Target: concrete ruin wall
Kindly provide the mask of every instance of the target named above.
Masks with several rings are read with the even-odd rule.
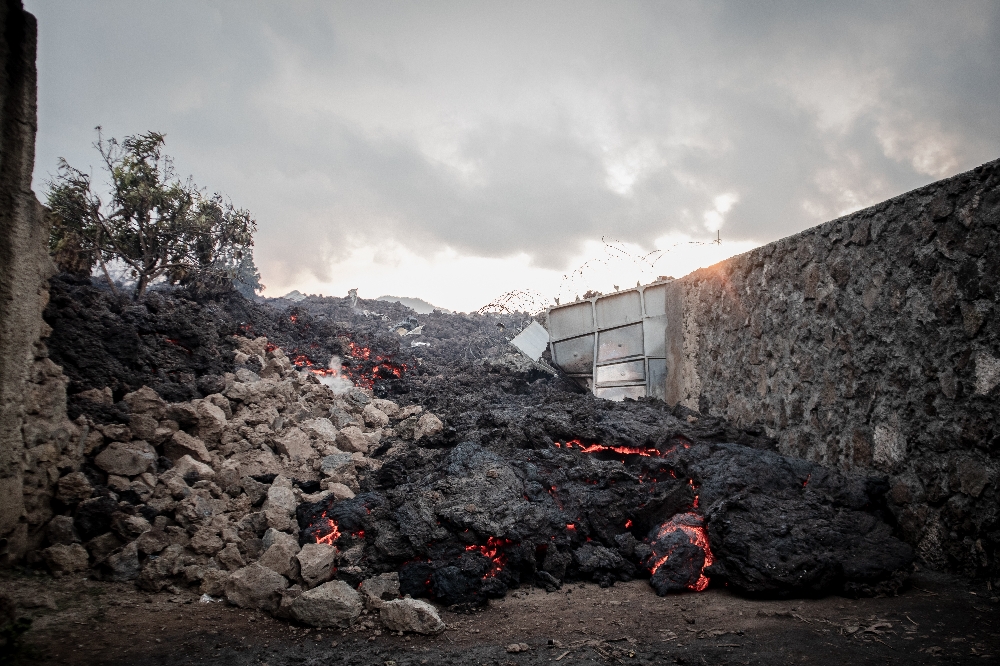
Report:
[[[845,469],[858,468],[884,472],[890,479],[889,499],[903,534],[928,565],[969,574],[999,574],[998,459],[1000,441],[1000,161],[995,161],[698,271],[668,285],[667,400],[747,426],[757,426],[779,440],[779,451]]]
[[[62,472],[79,466],[81,455],[75,448],[80,439],[80,430],[66,419],[66,381],[60,368],[49,360],[42,340],[49,332],[41,316],[48,298],[48,279],[55,270],[48,254],[49,229],[43,208],[31,190],[36,128],[36,23],[34,17],[24,11],[20,0],[1,0],[0,5],[0,193],[0,563],[14,562],[42,543],[44,526],[52,516],[51,504],[55,482]]]

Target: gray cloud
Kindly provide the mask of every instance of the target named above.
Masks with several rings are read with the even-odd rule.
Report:
[[[1000,156],[1000,10],[994,2],[905,3],[299,3],[187,2],[153,3],[28,0],[40,26],[40,126],[35,185],[54,170],[58,155],[77,165],[96,164],[90,145],[96,123],[117,136],[152,129],[165,132],[179,170],[256,212],[260,225],[258,256],[266,275],[281,277],[305,269],[320,277],[350,247],[391,238],[420,250],[447,245],[466,254],[497,257],[525,251],[541,265],[562,268],[584,241],[606,235],[647,246],[669,231],[714,236],[711,219],[722,219],[723,238],[768,241]],[[721,200],[732,207],[711,218]]]

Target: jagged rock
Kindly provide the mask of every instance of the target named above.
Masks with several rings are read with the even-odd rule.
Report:
[[[151,592],[158,592],[168,585],[171,577],[181,574],[189,566],[193,563],[193,557],[180,544],[171,544],[158,555],[151,555],[144,561],[137,583],[141,589]]]
[[[272,510],[278,510],[283,511],[289,515],[294,513],[299,503],[294,491],[289,487],[272,483],[271,487],[268,489],[267,498],[263,506],[265,511]]]
[[[49,569],[54,572],[68,573],[86,570],[89,564],[89,556],[87,550],[81,545],[77,543],[59,544],[48,547],[42,551],[42,555]]]
[[[396,600],[400,595],[399,577],[397,572],[378,575],[365,580],[360,584],[359,591],[366,609],[373,610],[381,608],[385,602]]]
[[[296,427],[292,427],[280,437],[275,439],[275,444],[279,452],[283,453],[293,460],[303,461],[308,460],[316,456],[316,452],[312,447],[308,435],[300,429]]]
[[[99,563],[104,560],[107,556],[122,546],[122,542],[114,533],[108,532],[90,540],[86,543],[86,547],[92,558],[95,563]]]
[[[364,407],[362,414],[363,419],[366,425],[372,427],[387,427],[389,424],[389,417],[382,411],[373,404],[369,404]]]
[[[205,571],[201,579],[199,591],[203,594],[208,594],[214,597],[218,597],[225,594],[225,587],[230,575],[229,571],[225,571],[210,568]]]
[[[95,464],[106,472],[123,476],[135,476],[147,471],[153,467],[157,458],[156,450],[145,441],[122,442],[112,441],[107,448],[95,457]]]
[[[300,428],[309,435],[316,438],[321,441],[332,444],[336,441],[337,430],[329,418],[317,418],[304,421],[300,424]]]
[[[74,521],[72,517],[68,516],[55,516],[49,523],[46,530],[46,535],[49,543],[55,545],[67,545],[81,542],[80,538],[74,526]]]
[[[298,571],[298,562],[295,557],[299,551],[299,547],[295,538],[277,540],[268,547],[258,562],[288,578],[296,579]]]
[[[147,415],[157,420],[164,418],[167,408],[167,403],[152,389],[147,386],[144,386],[136,391],[125,395],[123,399],[129,407],[129,411],[133,414]]]
[[[351,452],[359,452],[363,454],[367,453],[371,447],[371,441],[360,428],[353,426],[348,426],[340,430],[337,435],[337,446],[344,451]]]
[[[276,543],[288,542],[293,545],[297,545],[297,541],[295,537],[289,534],[274,528],[268,528],[264,533],[262,540],[262,545],[265,550],[269,548]]]
[[[154,529],[142,533],[136,540],[136,544],[140,552],[145,555],[154,555],[159,553],[169,546],[171,542],[167,534],[161,529]]]
[[[288,581],[282,576],[271,569],[257,563],[253,563],[232,573],[226,582],[225,589],[226,598],[230,603],[243,608],[254,608],[270,613],[277,611],[282,595],[282,591],[288,587]]]
[[[76,510],[74,518],[74,525],[83,540],[89,540],[110,530],[114,514],[119,510],[118,503],[109,497],[96,497],[80,503]]]
[[[418,440],[424,437],[430,437],[440,433],[443,429],[443,423],[438,417],[431,413],[425,413],[417,421],[414,433],[414,440]]]
[[[197,433],[200,439],[206,442],[217,444],[220,440],[227,423],[227,419],[223,410],[209,400],[194,400],[197,423]]]
[[[332,482],[327,485],[327,489],[335,499],[340,500],[355,498],[355,494],[349,487],[342,483],[336,482]]]
[[[229,543],[217,554],[216,558],[221,565],[228,571],[234,571],[245,566],[245,561],[240,552],[238,546],[234,543]]]
[[[204,555],[212,556],[219,552],[223,548],[224,544],[222,540],[219,536],[219,530],[212,527],[201,527],[191,538],[189,547],[197,553]]]
[[[303,546],[296,556],[300,571],[300,575],[308,588],[312,588],[329,580],[337,554],[337,550],[333,545],[316,543],[308,543]]]
[[[444,631],[446,627],[434,607],[426,601],[406,598],[384,602],[380,609],[380,617],[386,628],[392,631],[399,631],[426,634],[438,634]]]
[[[289,609],[292,618],[307,625],[317,627],[338,627],[345,628],[351,626],[361,614],[362,606],[359,593],[343,581],[338,580],[325,583],[317,587],[304,592],[294,600]]]
[[[173,461],[178,461],[182,456],[188,455],[197,460],[208,464],[211,460],[209,452],[204,442],[182,431],[178,430],[164,446],[164,455]]]
[[[189,455],[184,455],[175,462],[173,470],[179,477],[190,483],[203,480],[212,480],[215,476],[215,472],[210,466],[194,459]]]
[[[385,399],[373,399],[371,404],[385,414],[389,419],[396,419],[399,415],[401,411],[399,406],[393,401]]]
[[[134,540],[142,534],[152,529],[151,524],[144,517],[137,515],[130,515],[118,512],[113,516],[112,525],[112,529],[125,541],[130,541]]]
[[[213,404],[221,409],[228,422],[233,416],[232,406],[230,402],[221,392],[217,392],[207,396],[205,400]],[[219,378],[222,380],[221,390],[225,389],[225,378]]]
[[[106,557],[101,566],[103,577],[107,580],[120,582],[137,579],[140,573],[140,564],[136,542],[132,542]]]
[[[354,457],[349,453],[339,453],[326,456],[322,459],[320,470],[323,475],[330,476],[340,473],[354,473]]]
[[[153,417],[147,414],[132,414],[129,421],[129,427],[133,435],[140,440],[149,441],[153,441],[157,436],[157,430],[159,427],[159,422]]]
[[[72,472],[59,479],[57,489],[57,499],[67,505],[74,505],[90,498],[93,493],[93,487],[86,475],[81,472]]]

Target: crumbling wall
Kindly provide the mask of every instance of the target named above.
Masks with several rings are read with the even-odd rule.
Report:
[[[73,449],[80,436],[77,427],[66,419],[65,377],[49,359],[41,341],[49,330],[40,317],[48,299],[47,280],[54,271],[47,249],[49,235],[44,210],[31,189],[36,128],[36,23],[34,17],[24,11],[20,0],[4,0],[0,5],[0,192],[0,562],[15,561],[42,542],[41,529],[51,516],[52,485],[59,476],[59,466],[67,470],[79,465],[79,454]]]
[[[878,470],[890,476],[889,501],[902,533],[927,565],[972,574],[1000,576],[998,462],[1000,440],[1000,319],[997,315],[1000,273],[1000,161],[995,161],[695,272],[667,286],[668,402],[732,420],[738,426],[757,426],[779,440],[779,451],[844,469],[857,468]]]

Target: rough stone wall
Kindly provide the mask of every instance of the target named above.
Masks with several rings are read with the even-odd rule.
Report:
[[[673,323],[668,329],[668,400],[746,426],[756,425],[778,439],[780,452],[817,461],[832,467],[874,469],[890,476],[889,500],[904,538],[916,547],[924,564],[972,575],[999,576],[1000,539],[998,478],[1000,439],[1000,228],[1000,161],[995,161],[688,275],[668,286],[667,309]]]
[[[48,255],[48,228],[44,210],[31,189],[36,128],[36,23],[34,17],[24,11],[19,0],[0,1],[0,195],[0,562],[13,562],[42,542],[42,528],[51,516],[52,486],[59,475],[58,465],[68,469],[80,463],[73,443],[80,438],[78,429],[66,419],[65,377],[49,359],[41,341],[50,331],[40,316],[48,299],[47,282],[54,270]]]

